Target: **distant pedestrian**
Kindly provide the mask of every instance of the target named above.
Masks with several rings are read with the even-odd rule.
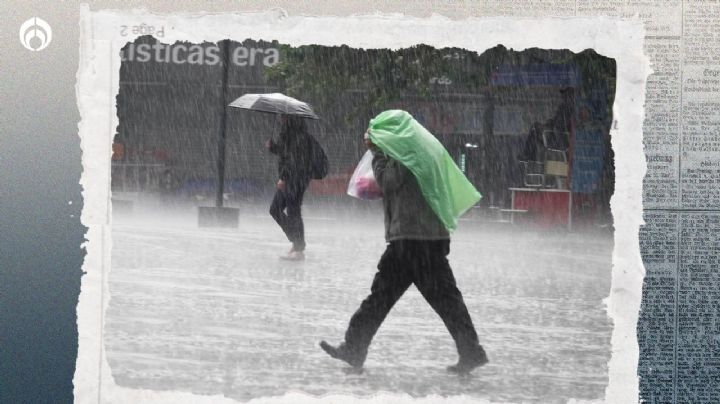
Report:
[[[488,362],[484,349],[479,344],[477,334],[447,259],[450,248],[450,237],[448,229],[454,229],[457,217],[481,197],[470,184],[437,140],[404,111],[386,111],[372,121],[365,142],[374,155],[372,164],[375,177],[383,193],[386,249],[380,260],[371,288],[371,292],[351,318],[343,342],[338,346],[333,346],[324,341],[319,344],[331,357],[345,361],[357,370],[362,369],[372,338],[391,309],[411,284],[415,285],[425,299],[442,319],[455,342],[459,357],[458,363],[447,368],[450,372],[467,373]],[[433,202],[428,203],[428,195]]]
[[[543,125],[538,122],[534,122],[530,128],[527,136],[525,139],[522,152],[518,157],[518,161],[531,162],[538,162],[542,161],[544,154],[544,146],[542,137]]]
[[[322,149],[315,139],[308,132],[304,118],[290,115],[281,115],[281,121],[282,125],[278,141],[268,140],[266,146],[270,152],[278,156],[278,180],[276,184],[276,192],[270,207],[270,214],[279,225],[292,245],[291,249],[285,254],[280,257],[285,260],[298,261],[304,259],[304,251],[306,247],[303,220],[301,214],[301,210],[304,194],[311,180],[323,176],[327,173],[327,159]]]

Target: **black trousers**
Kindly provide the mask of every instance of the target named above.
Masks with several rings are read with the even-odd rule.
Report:
[[[303,197],[308,184],[286,184],[286,191],[277,190],[270,206],[270,214],[279,225],[287,237],[289,241],[293,243],[293,248],[297,251],[303,251],[306,247],[304,236],[304,226],[301,214],[301,208]]]
[[[371,288],[371,293],[362,303],[351,319],[345,335],[346,347],[364,359],[372,339],[390,310],[411,284],[415,285],[425,299],[440,317],[454,340],[460,357],[468,359],[485,353],[478,342],[478,337],[461,293],[457,288],[455,279],[447,259],[449,252],[449,240],[428,241],[416,240],[399,240],[390,242],[380,260]]]

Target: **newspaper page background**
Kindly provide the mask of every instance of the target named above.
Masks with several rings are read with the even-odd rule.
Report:
[[[371,10],[353,3],[339,7],[334,13],[349,14],[379,10],[423,17],[436,13],[453,18],[507,16],[556,17],[640,17],[645,24],[644,49],[652,64],[653,74],[648,77],[643,135],[648,169],[643,185],[644,226],[640,234],[640,247],[646,272],[640,316],[637,326],[639,357],[638,368],[640,397],[648,402],[716,402],[718,398],[718,357],[720,353],[720,329],[717,323],[717,260],[720,194],[718,179],[720,175],[720,121],[717,92],[720,88],[720,1],[494,1],[470,2],[416,2],[410,3],[376,2]],[[291,14],[319,15],[320,3],[307,2],[297,5],[273,2]],[[102,229],[91,227],[89,238],[108,239]],[[254,3],[246,10],[266,10],[267,4]],[[89,255],[88,260],[103,260],[102,256]],[[84,214],[103,214],[91,211]]]
[[[642,309],[638,325],[638,338],[641,353],[638,371],[641,378],[641,396],[649,402],[717,402],[720,397],[720,328],[718,324],[718,240],[720,196],[720,108],[720,66],[720,2],[715,1],[641,3],[639,13],[648,13],[648,34],[645,47],[655,70],[648,82],[644,139],[648,170],[644,183],[645,226],[641,232],[641,247],[646,271]]]

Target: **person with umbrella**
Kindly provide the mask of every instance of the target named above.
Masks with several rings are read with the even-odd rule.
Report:
[[[305,242],[304,225],[301,214],[301,210],[304,194],[312,179],[322,179],[328,172],[327,158],[319,143],[308,132],[305,118],[319,119],[310,106],[305,103],[279,93],[268,94],[246,94],[236,100],[229,106],[263,112],[280,114],[281,128],[278,142],[270,138],[266,143],[267,150],[278,156],[278,180],[276,184],[276,191],[270,207],[270,214],[278,224],[292,244],[290,251],[280,257],[286,260],[299,261],[304,259]]]
[[[304,260],[304,252],[306,245],[304,235],[304,225],[301,214],[301,208],[304,194],[312,178],[313,143],[307,131],[307,126],[303,118],[289,115],[281,115],[282,126],[277,143],[271,139],[266,142],[266,146],[270,152],[278,156],[278,180],[276,186],[276,191],[270,207],[270,214],[278,224],[292,244],[291,250],[280,258],[287,260]]]
[[[440,142],[405,111],[391,110],[380,114],[370,122],[365,142],[374,155],[372,165],[376,181],[382,190],[387,247],[379,262],[370,293],[351,318],[342,343],[338,347],[321,340],[320,347],[332,357],[344,361],[357,371],[361,371],[372,339],[388,313],[410,285],[414,284],[425,299],[442,319],[455,342],[459,357],[458,363],[447,368],[450,372],[465,374],[488,362],[484,349],[479,343],[476,331],[447,259],[450,246],[450,232],[456,228],[458,216],[477,203],[481,196],[460,170]]]

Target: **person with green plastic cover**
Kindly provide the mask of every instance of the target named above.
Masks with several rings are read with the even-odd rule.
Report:
[[[425,299],[441,318],[455,342],[459,357],[457,364],[448,367],[448,371],[465,374],[488,362],[485,351],[479,343],[476,331],[447,259],[450,245],[450,233],[456,228],[458,217],[480,200],[481,196],[460,170],[440,142],[406,111],[390,110],[382,113],[370,121],[369,129],[365,135],[365,143],[374,155],[372,164],[374,175],[383,193],[383,201],[387,247],[381,258],[371,288],[371,292],[351,318],[343,341],[338,347],[321,340],[320,347],[332,357],[346,362],[356,371],[361,371],[372,339],[388,313],[411,284],[415,285]]]

